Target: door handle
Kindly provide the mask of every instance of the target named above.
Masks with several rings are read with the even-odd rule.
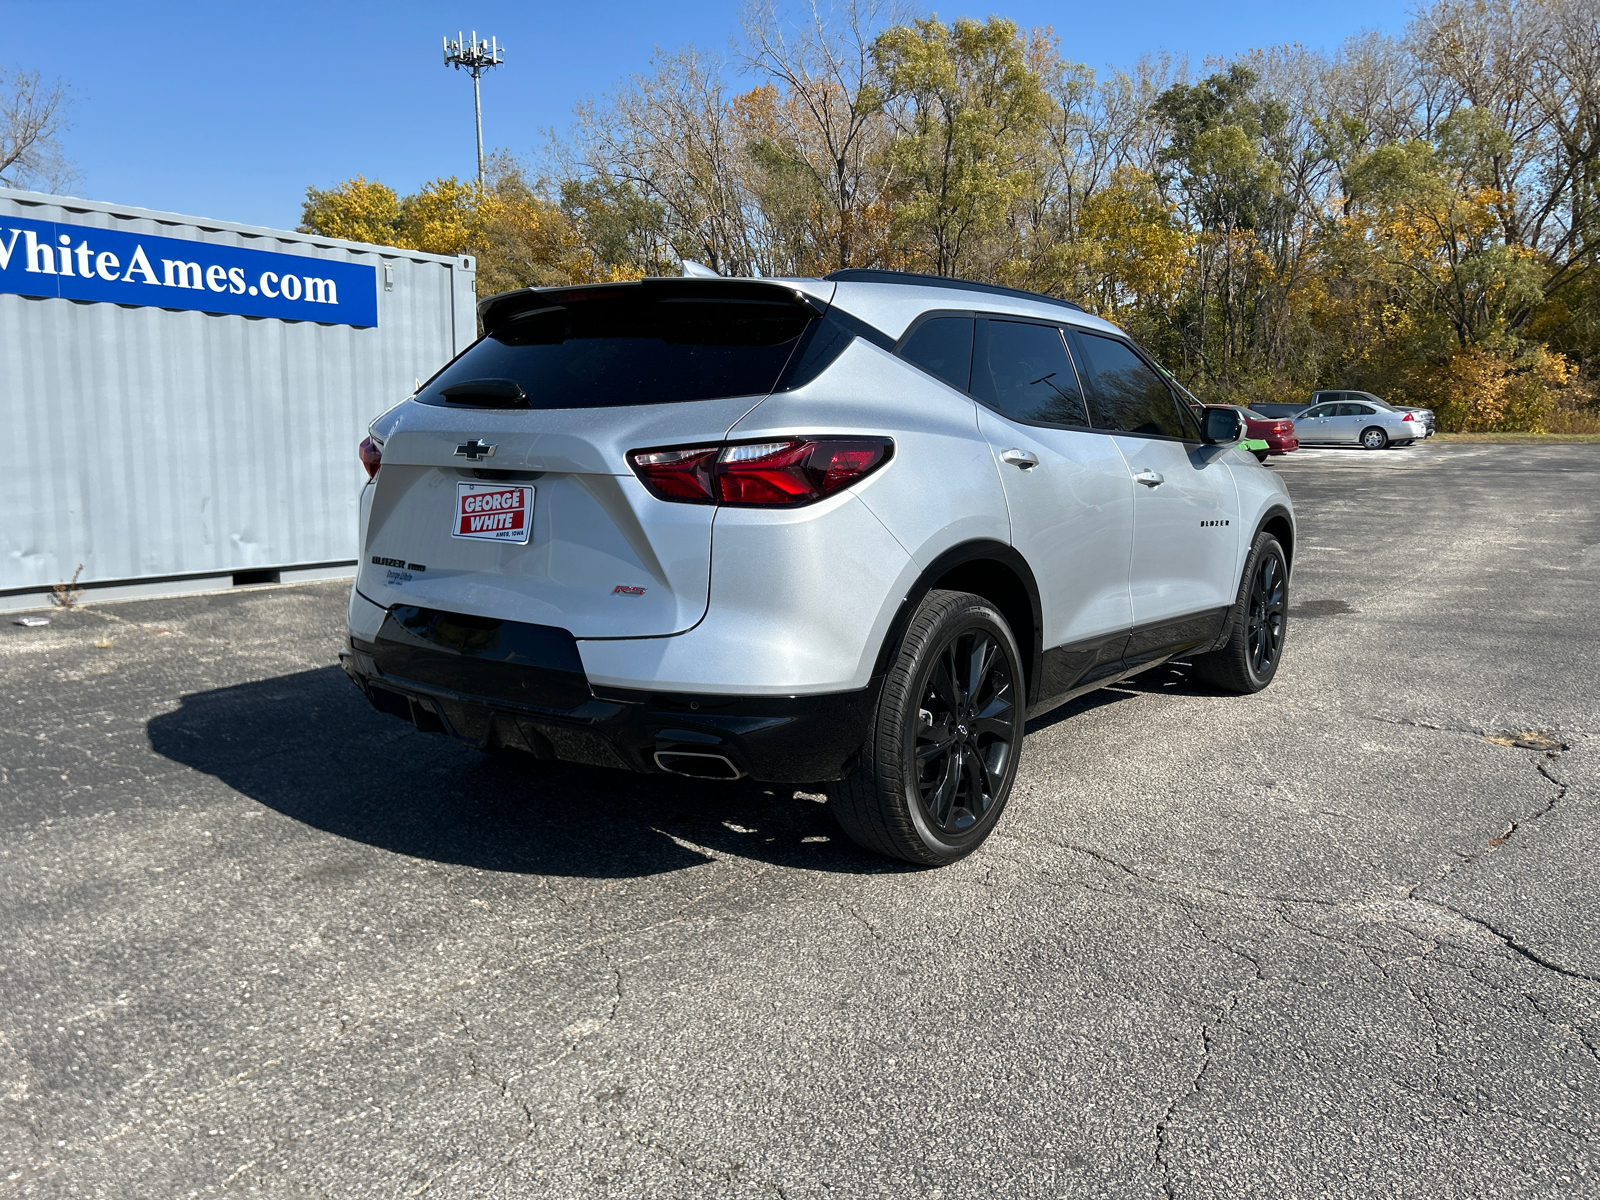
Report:
[[[1036,455],[1018,448],[1011,448],[1000,452],[999,456],[1002,461],[1026,471],[1038,465],[1039,460]]]
[[[1154,488],[1164,483],[1164,476],[1150,469],[1146,469],[1133,476],[1136,481],[1149,487]]]

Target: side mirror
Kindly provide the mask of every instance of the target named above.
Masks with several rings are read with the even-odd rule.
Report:
[[[1201,425],[1201,441],[1208,444],[1221,444],[1237,442],[1243,437],[1245,430],[1245,423],[1238,413],[1231,409],[1221,408],[1207,408],[1203,411]]]

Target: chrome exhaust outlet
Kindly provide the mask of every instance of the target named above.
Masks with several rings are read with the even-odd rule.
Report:
[[[679,775],[704,779],[735,780],[743,777],[745,773],[724,755],[714,753],[669,750],[655,752],[654,761],[663,771]]]

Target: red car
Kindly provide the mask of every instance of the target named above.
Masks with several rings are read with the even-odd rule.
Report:
[[[1267,417],[1242,406],[1226,405],[1206,405],[1207,408],[1229,409],[1243,416],[1247,425],[1247,438],[1265,441],[1267,449],[1254,451],[1258,459],[1264,462],[1267,456],[1286,454],[1297,450],[1300,444],[1292,420]]]

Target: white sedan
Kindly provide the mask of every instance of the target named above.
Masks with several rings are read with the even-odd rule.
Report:
[[[1332,444],[1359,445],[1372,450],[1382,449],[1394,443],[1407,443],[1427,435],[1421,424],[1412,414],[1364,402],[1343,401],[1315,405],[1294,417],[1295,432],[1302,445]]]

